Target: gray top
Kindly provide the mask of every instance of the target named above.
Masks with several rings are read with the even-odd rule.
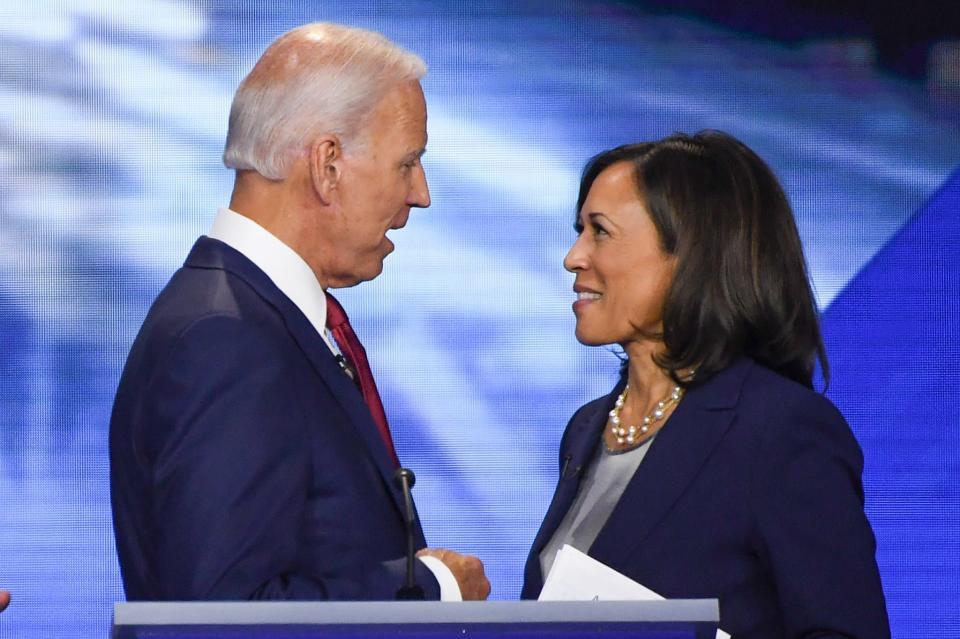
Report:
[[[605,451],[602,437],[579,488],[576,498],[551,539],[539,554],[544,583],[558,551],[564,544],[568,544],[586,554],[619,501],[627,485],[635,473],[655,437],[654,436],[632,451],[620,454],[610,454]]]

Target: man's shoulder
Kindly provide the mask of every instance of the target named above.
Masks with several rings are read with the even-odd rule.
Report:
[[[215,344],[262,343],[280,352],[286,351],[291,339],[282,316],[275,306],[244,278],[229,270],[218,268],[192,266],[188,262],[176,272],[160,292],[148,312],[133,346],[132,355],[138,353],[147,357],[159,357],[173,348],[208,340],[211,347]]]
[[[176,332],[201,318],[209,316],[240,317],[259,310],[265,305],[242,280],[226,271],[218,269],[206,269],[182,266],[171,278],[158,295],[151,307],[144,322],[144,329],[165,327]]]
[[[255,281],[256,267],[240,254],[235,255],[223,254],[229,259],[223,260],[216,259],[217,244],[228,247],[208,238],[200,238],[183,266],[176,271],[158,295],[148,314],[147,320],[189,323],[202,316],[219,315],[241,318],[254,314],[277,314],[264,294],[262,283]]]

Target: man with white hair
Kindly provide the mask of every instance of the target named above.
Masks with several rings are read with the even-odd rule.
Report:
[[[120,382],[110,427],[111,489],[116,542],[128,600],[249,599],[392,599],[404,581],[406,541],[403,494],[393,481],[399,463],[368,362],[342,308],[328,291],[376,278],[393,246],[385,233],[405,226],[411,208],[427,208],[431,200],[420,159],[426,146],[426,107],[419,81],[426,69],[421,59],[372,32],[316,22],[285,33],[268,48],[238,89],[231,111],[224,163],[237,171],[230,207],[219,211],[209,234],[201,238],[153,305],[132,348]],[[428,598],[486,599],[490,587],[479,559],[443,549],[427,549],[419,522],[415,520],[416,578]]]

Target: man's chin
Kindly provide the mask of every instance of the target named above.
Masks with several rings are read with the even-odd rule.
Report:
[[[346,288],[354,286],[363,282],[370,281],[376,278],[383,272],[385,255],[377,259],[373,259],[361,265],[359,264],[348,272],[344,272],[331,279],[330,288]]]
[[[384,269],[384,260],[381,259],[357,275],[358,278],[354,285],[363,282],[375,280],[380,275],[381,275]]]

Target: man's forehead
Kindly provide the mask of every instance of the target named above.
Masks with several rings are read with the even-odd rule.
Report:
[[[405,154],[419,151],[426,146],[426,108],[422,92],[417,81],[394,86],[383,96],[367,122],[361,135],[369,140],[377,140],[395,146],[395,150]]]
[[[419,83],[415,81],[395,86],[384,98],[388,101],[392,108],[396,110],[398,117],[415,120],[421,120],[425,116],[426,106],[424,96]]]
[[[391,126],[413,135],[426,135],[426,105],[418,82],[412,86],[408,85],[399,87],[393,97],[391,108],[387,109],[387,116],[391,122]]]

